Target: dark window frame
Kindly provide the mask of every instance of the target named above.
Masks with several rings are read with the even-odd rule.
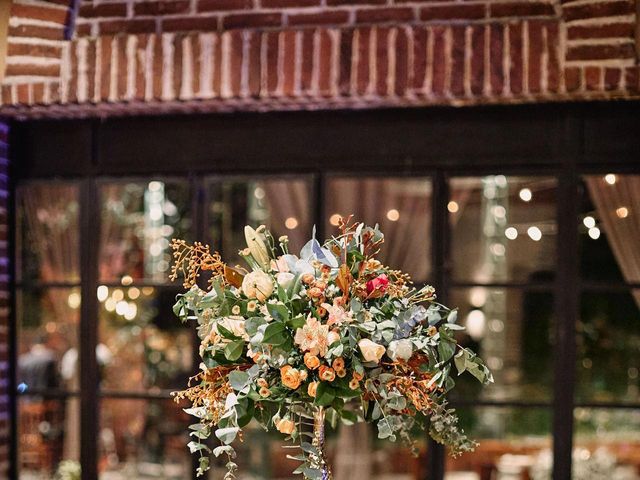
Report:
[[[384,110],[366,111],[298,112],[114,118],[108,119],[14,122],[10,133],[11,191],[24,182],[53,179],[78,180],[81,192],[81,286],[82,290],[81,363],[82,439],[97,439],[95,407],[100,398],[158,398],[164,395],[97,391],[97,369],[94,351],[97,340],[97,251],[91,247],[98,237],[98,184],[106,179],[181,177],[191,182],[195,236],[204,239],[206,216],[203,174],[227,178],[290,175],[311,175],[313,219],[322,238],[325,214],[322,210],[326,179],[333,175],[414,176],[432,178],[432,279],[445,302],[449,288],[464,286],[497,286],[507,288],[540,288],[554,290],[556,311],[553,398],[551,402],[476,402],[472,404],[525,408],[553,408],[554,479],[570,478],[574,407],[640,408],[640,404],[578,403],[574,400],[576,348],[575,333],[580,293],[586,289],[623,289],[640,286],[627,283],[583,285],[579,282],[576,224],[580,175],[588,173],[639,173],[640,126],[637,122],[638,102],[599,103]],[[549,176],[558,178],[557,219],[557,277],[551,284],[516,283],[482,284],[450,281],[450,237],[448,221],[449,178],[453,176],[480,176],[494,173]],[[83,441],[82,448],[83,479],[97,478],[97,450],[95,441]],[[431,442],[428,464],[429,479],[440,480],[444,473],[444,449]],[[12,478],[17,478],[16,391],[14,368],[10,380],[13,427]],[[12,310],[10,353],[15,367],[16,337],[14,304]],[[13,204],[9,221],[15,221]],[[15,241],[10,244],[12,255]]]

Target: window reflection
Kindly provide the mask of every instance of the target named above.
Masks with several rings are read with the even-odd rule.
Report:
[[[44,282],[71,282],[79,280],[79,209],[77,184],[49,182],[28,184],[17,189],[16,242],[16,271],[18,280],[25,283],[37,281]]]
[[[77,471],[79,467],[80,443],[79,415],[80,409],[79,397],[72,397],[66,398],[62,397],[24,396],[18,401],[18,459],[21,479],[53,479],[55,474],[65,470],[72,471]]]
[[[178,290],[172,288],[136,287],[125,288],[100,286],[98,290],[98,298],[101,303],[100,320],[100,344],[97,354],[102,373],[101,387],[106,390],[134,391],[147,390],[180,389],[185,386],[192,369],[192,325],[182,325],[174,316],[172,308]]]
[[[549,475],[552,464],[551,419],[551,410],[528,408],[484,407],[458,409],[460,424],[466,434],[480,443],[474,452],[468,453],[456,459],[447,456],[445,480],[463,479],[468,480],[503,479],[552,479]]]
[[[540,177],[518,177],[499,175],[493,175],[480,178],[455,178],[450,181],[451,199],[449,206],[452,241],[453,276],[455,280],[478,283],[516,281],[535,281],[542,272],[555,272],[556,216],[556,179]]]
[[[237,254],[238,250],[245,248],[244,226],[266,224],[276,239],[282,235],[288,235],[291,251],[297,253],[311,236],[312,226],[311,213],[310,182],[304,179],[267,179],[239,181],[213,181],[209,187],[209,236],[214,249],[220,251],[229,263],[244,263]]]
[[[481,356],[493,372],[495,384],[482,387],[464,375],[456,379],[457,386],[452,395],[456,398],[467,400],[478,398],[503,401],[516,400],[550,400],[552,388],[552,342],[554,298],[550,292],[515,289],[492,289],[480,287],[463,289],[451,289],[449,302],[459,308],[458,322],[466,327],[457,340],[465,346],[469,346]]]
[[[577,370],[578,374],[576,390],[577,398],[582,401],[611,401],[636,402],[640,401],[639,377],[640,361],[640,312],[639,307],[640,291],[636,290],[620,293],[586,292],[581,295],[580,318],[577,328]]]
[[[171,254],[169,246],[172,237],[187,238],[191,227],[189,192],[187,182],[171,182],[151,181],[149,182],[105,184],[101,187],[102,219],[100,234],[100,253],[99,274],[102,281],[121,281],[125,284],[131,281],[151,281],[166,284],[171,261]]]
[[[181,480],[191,477],[191,461],[189,452],[185,445],[188,440],[188,418],[179,405],[170,400],[127,400],[103,399],[100,405],[100,424],[99,479],[106,480],[152,479]]]
[[[343,178],[331,178],[327,183],[325,198],[326,223],[325,228],[327,235],[337,233],[336,227],[341,216],[354,215],[354,220],[374,225],[378,223],[385,236],[385,242],[378,257],[384,263],[409,273],[415,282],[428,282],[431,271],[430,259],[431,249],[431,184],[428,178],[365,179]]]
[[[577,408],[574,412],[574,436],[573,471],[576,478],[593,478],[594,473],[599,478],[604,478],[614,480],[637,480],[640,470],[640,412],[636,409],[609,409]]]

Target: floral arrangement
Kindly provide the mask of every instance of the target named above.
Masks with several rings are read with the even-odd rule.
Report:
[[[267,430],[272,426],[287,437],[300,452],[289,457],[301,461],[296,472],[310,479],[332,478],[323,450],[325,421],[334,426],[340,421],[348,424],[363,421],[376,423],[379,439],[402,439],[413,446],[410,431],[416,426],[422,427],[437,441],[449,446],[453,456],[473,449],[475,445],[458,427],[455,411],[447,406],[446,393],[454,386],[453,369],[459,374],[467,372],[485,384],[493,381],[490,372],[474,352],[457,344],[452,331],[462,329],[456,322],[457,312],[437,303],[433,287],[414,288],[407,274],[386,266],[375,258],[385,238],[378,228],[351,222],[351,218],[340,221],[339,234],[321,244],[313,237],[297,256],[290,253],[286,235],[276,241],[265,227],[245,227],[247,248],[239,252],[249,268],[231,267],[206,245],[176,240],[172,242],[174,261],[172,280],[182,275],[187,292],[178,296],[174,311],[183,321],[196,320],[202,361],[199,373],[191,378],[188,389],[175,393],[177,402],[186,399],[193,405],[185,411],[199,419],[191,428],[190,452],[200,454],[198,474],[203,474],[209,467],[211,454],[228,456],[226,480],[235,478],[233,441],[242,438],[242,428],[254,419]],[[222,444],[212,450],[204,441],[214,435]]]

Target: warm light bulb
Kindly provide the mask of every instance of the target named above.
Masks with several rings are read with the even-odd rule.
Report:
[[[592,239],[597,240],[600,236],[601,232],[599,228],[597,227],[593,227],[588,230],[588,234]]]
[[[341,219],[342,218],[340,214],[336,213],[332,214],[329,220],[331,225],[336,226],[338,226]]]
[[[510,240],[515,240],[518,236],[518,232],[516,228],[512,227],[509,227],[505,229],[505,236]]]
[[[528,188],[524,188],[519,191],[519,196],[522,201],[529,202],[532,198],[532,191]]]
[[[294,217],[288,217],[285,221],[285,225],[287,229],[291,230],[295,229],[298,225],[298,220]]]
[[[596,223],[595,219],[591,216],[587,216],[583,219],[583,223],[587,228],[591,228],[595,227]]]
[[[527,233],[530,238],[535,241],[537,241],[541,240],[542,236],[542,232],[541,231],[538,227],[534,226],[528,228]]]
[[[100,302],[104,302],[108,297],[109,293],[109,291],[108,287],[104,285],[100,285],[97,289],[97,298]]]
[[[604,178],[605,182],[610,185],[614,185],[616,183],[617,179],[616,175],[614,174],[606,174]]]
[[[482,338],[485,332],[486,320],[485,314],[481,310],[475,309],[469,312],[466,319],[466,326],[468,334],[475,340],[478,340]]]
[[[456,213],[459,211],[459,207],[458,203],[454,201],[450,201],[447,206],[448,211],[452,213]]]
[[[393,221],[393,222],[398,221],[400,215],[398,210],[396,209],[389,209],[386,215],[388,219],[388,220]]]
[[[627,218],[629,214],[629,212],[627,208],[625,207],[620,207],[616,209],[616,215],[620,218]]]
[[[74,292],[68,295],[68,306],[73,309],[77,309],[80,305],[81,301],[80,293]]]
[[[123,285],[130,285],[133,281],[132,277],[129,275],[124,275],[121,279],[122,286]]]

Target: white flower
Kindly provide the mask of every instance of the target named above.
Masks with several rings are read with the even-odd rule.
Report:
[[[403,339],[399,340],[392,340],[387,348],[387,355],[394,361],[400,360],[407,361],[410,359],[413,353],[413,346],[411,341],[407,339]]]
[[[328,345],[330,345],[334,343],[339,340],[340,340],[340,334],[333,330],[329,332],[327,336],[327,341]]]
[[[259,270],[257,270],[247,274],[244,278],[242,284],[242,292],[249,298],[255,298],[262,302],[263,302],[272,294],[274,286],[273,285],[272,277],[264,272]]]
[[[360,349],[363,357],[365,361],[370,362],[379,363],[380,359],[381,359],[385,352],[385,347],[374,342],[369,339],[362,339],[357,343]]]
[[[268,270],[270,260],[267,248],[263,239],[264,235],[260,233],[265,230],[258,228],[258,232],[249,226],[245,226],[244,232],[247,244],[252,256],[261,267]]]
[[[249,336],[246,332],[245,327],[245,320],[243,317],[235,316],[231,316],[229,317],[225,317],[221,319],[214,325],[213,330],[216,332],[218,332],[217,326],[220,325],[238,337],[242,338],[247,341],[249,340]]]
[[[277,282],[282,288],[287,289],[292,285],[295,278],[295,275],[289,272],[281,272],[276,275],[276,280]]]

